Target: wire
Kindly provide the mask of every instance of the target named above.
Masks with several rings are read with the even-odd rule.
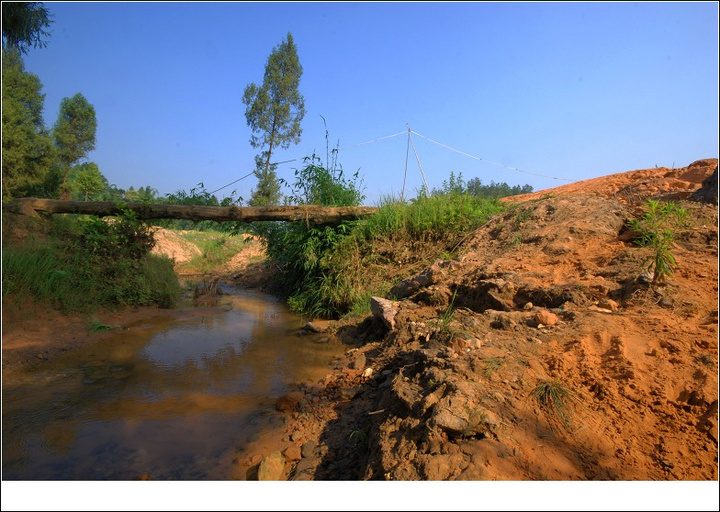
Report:
[[[572,183],[576,181],[572,180],[534,173],[533,173],[499,163],[487,160],[464,152],[424,136],[414,131],[411,132],[431,142],[463,155],[467,156],[471,158],[508,169],[527,174],[551,179],[565,181]]]
[[[363,145],[376,142],[398,136],[405,133],[404,131],[391,135],[370,140],[356,144],[343,148],[339,148],[339,150],[346,150]],[[208,194],[212,194],[211,195],[217,192],[246,178],[254,173],[254,170],[244,176],[213,191]],[[277,162],[273,162],[269,165],[278,165],[293,162],[300,160],[301,159],[296,158]]]
[[[244,179],[253,174],[254,174],[254,170],[244,176],[213,191],[208,194],[211,195],[219,191]]]
[[[391,135],[374,139],[359,143],[346,147],[339,148],[339,150],[343,150],[343,151],[357,147],[363,145],[377,142],[404,134],[406,132],[404,129],[404,131]]]

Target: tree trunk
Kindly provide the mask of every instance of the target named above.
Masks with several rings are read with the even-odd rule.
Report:
[[[3,211],[38,217],[40,212],[51,214],[86,214],[100,216],[116,216],[121,214],[123,209],[135,211],[140,219],[183,219],[195,221],[208,220],[220,222],[231,221],[249,223],[259,221],[303,221],[309,224],[330,224],[345,220],[353,220],[374,214],[378,208],[365,206],[347,207],[326,207],[311,205],[295,206],[227,207],[131,203],[122,203],[120,208],[116,202],[90,202],[29,198],[19,198],[2,205]]]

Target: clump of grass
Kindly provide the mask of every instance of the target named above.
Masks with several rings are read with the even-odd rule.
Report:
[[[455,291],[449,304],[438,319],[438,325],[436,337],[441,341],[448,342],[452,341],[456,334],[451,327],[451,324],[455,317],[454,303],[456,298],[456,291]]]
[[[696,355],[694,356],[696,360],[705,366],[709,368],[713,368],[713,362],[712,357],[708,354],[704,354],[700,355]]]
[[[485,367],[483,370],[483,372],[486,377],[495,371],[499,370],[503,366],[504,362],[503,358],[499,357],[489,358],[483,359],[483,363],[485,363]]]
[[[88,329],[90,333],[100,332],[105,331],[112,330],[114,327],[103,323],[96,318],[92,318],[89,322],[89,327]]]
[[[575,409],[579,401],[577,394],[557,379],[540,380],[530,395],[537,403],[553,427],[560,428],[570,432],[574,430],[574,424]]]

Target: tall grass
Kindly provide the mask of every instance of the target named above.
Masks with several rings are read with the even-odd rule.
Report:
[[[162,307],[172,307],[180,297],[181,289],[170,260],[150,254],[152,239],[144,225],[131,217],[109,223],[90,217],[64,217],[55,216],[48,239],[42,242],[36,241],[26,244],[3,243],[2,260],[2,298],[12,296],[18,299],[44,302],[65,312],[89,311],[103,307],[155,305]]]
[[[280,268],[279,281],[287,292],[289,304],[294,311],[316,317],[335,318],[351,312],[367,311],[370,294],[385,294],[392,287],[391,278],[375,267],[378,272],[368,272],[368,268],[377,256],[375,248],[380,244],[390,245],[400,250],[408,249],[427,263],[455,250],[459,241],[470,231],[484,224],[491,216],[504,210],[504,204],[498,201],[479,198],[466,193],[439,193],[428,196],[424,194],[409,202],[399,201],[390,196],[382,198],[378,210],[373,216],[353,222],[344,222],[335,226],[308,226],[298,223],[274,227],[274,231],[268,231],[268,255]]]

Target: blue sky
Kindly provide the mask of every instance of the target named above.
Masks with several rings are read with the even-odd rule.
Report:
[[[348,174],[360,170],[369,206],[384,195],[401,193],[405,177],[407,129],[483,160],[472,159],[413,134],[412,139],[430,188],[439,187],[451,171],[464,177],[546,189],[574,181],[641,168],[685,166],[698,159],[718,156],[718,7],[716,3],[501,3],[447,2],[347,3],[143,2],[45,2],[54,18],[47,49],[31,49],[25,59],[27,70],[39,76],[46,94],[44,116],[48,128],[56,121],[61,100],[81,92],[95,108],[98,122],[97,147],[89,155],[110,182],[121,188],[151,186],[162,195],[195,187],[201,181],[210,192],[251,172],[257,150],[250,146],[242,96],[246,84],[262,82],[267,57],[289,32],[293,35],[304,72],[299,86],[307,104],[301,144],[275,152],[274,161],[298,159],[278,167],[278,176],[292,181],[294,170],[314,152],[326,159],[325,118],[332,148],[339,144],[339,162]],[[424,183],[411,146],[405,191],[412,196]],[[220,198],[234,191],[247,200],[257,180],[252,176],[216,193]],[[396,134],[400,135],[367,144],[357,144]]]

